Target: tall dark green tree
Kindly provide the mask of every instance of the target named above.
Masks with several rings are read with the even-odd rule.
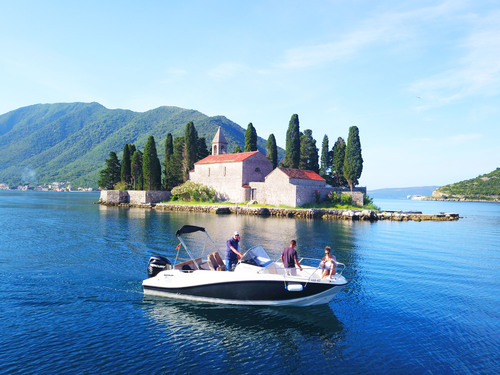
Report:
[[[320,171],[320,175],[325,178],[329,175],[332,164],[332,153],[330,149],[329,148],[329,140],[327,135],[325,134],[323,139],[321,153]]]
[[[352,193],[354,187],[359,183],[359,179],[361,175],[363,167],[363,161],[361,151],[361,145],[359,135],[359,129],[355,126],[350,126],[347,144],[345,154],[343,169],[344,178],[346,179]]]
[[[169,177],[169,191],[174,187],[179,185],[186,181],[187,177],[184,171],[186,170],[185,165],[185,156],[184,137],[175,137],[174,142],[173,155],[171,159],[171,170],[172,172]]]
[[[245,132],[245,144],[244,151],[247,152],[253,151],[257,151],[257,133],[252,123],[249,123],[246,131]]]
[[[205,137],[201,137],[199,138],[198,139],[198,154],[197,161],[201,160],[210,155],[210,152],[207,146]]]
[[[130,146],[129,144],[125,144],[123,151],[123,155],[121,165],[121,180],[125,185],[126,183],[127,188],[130,187],[131,183],[131,159]]]
[[[173,138],[171,133],[169,132],[166,139],[165,144],[164,168],[163,189],[165,190],[169,190],[168,178],[172,171],[170,170],[171,166],[171,162],[170,162],[173,155]]]
[[[148,140],[145,146],[143,158],[143,168],[144,190],[161,190],[161,168],[157,153],[156,144],[153,136],[149,136]]]
[[[299,168],[300,158],[300,138],[299,119],[297,114],[293,114],[290,120],[289,125],[286,136],[286,146],[285,155],[284,166],[290,168]]]
[[[185,149],[186,165],[185,164],[186,169],[185,173],[187,174],[189,170],[193,169],[194,164],[197,160],[198,154],[198,135],[196,130],[192,121],[191,121],[186,124],[185,137],[184,135]]]
[[[115,152],[111,151],[109,154],[109,158],[105,160],[106,164],[106,167],[100,171],[100,177],[98,183],[99,187],[106,189],[113,189],[115,184],[121,180],[121,167],[120,162]]]
[[[346,186],[347,182],[343,175],[343,168],[345,156],[346,145],[344,139],[340,136],[335,143],[331,151],[332,155],[331,184],[333,186]]]
[[[277,167],[278,162],[278,158],[277,147],[275,138],[274,134],[271,133],[267,141],[266,145],[267,153],[266,157],[270,160],[273,166],[273,169]]]
[[[318,154],[318,150],[316,146],[316,140],[312,136],[312,132],[310,129],[306,129],[301,137],[300,157],[299,168],[300,169],[313,171],[317,173],[319,172]]]
[[[143,182],[144,184],[143,175],[143,156],[141,150],[135,150],[133,154],[131,160],[131,185],[134,190],[143,190]],[[135,145],[134,148],[135,149]]]

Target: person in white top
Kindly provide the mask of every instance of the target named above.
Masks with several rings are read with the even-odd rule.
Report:
[[[331,255],[331,249],[328,245],[325,248],[325,255],[322,259],[320,266],[324,270],[322,275],[322,279],[324,279],[328,274],[331,279],[333,274],[334,276],[336,272],[336,261],[335,257]]]

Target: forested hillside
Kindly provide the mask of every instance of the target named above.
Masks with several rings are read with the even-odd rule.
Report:
[[[110,151],[115,151],[120,158],[125,143],[133,143],[142,150],[149,136],[153,135],[157,143],[158,155],[163,160],[164,144],[167,133],[171,132],[174,137],[184,135],[186,124],[192,120],[200,137],[205,137],[208,147],[217,129],[220,125],[228,142],[228,148],[230,152],[237,146],[244,147],[244,129],[239,125],[222,116],[209,117],[197,111],[165,106],[141,113],[119,109],[108,109],[98,103],[59,103],[57,104],[41,104],[25,107],[0,115],[0,182],[16,185],[22,183],[49,183],[55,181],[71,181],[75,187],[80,186],[97,187],[98,172],[104,167],[104,162]],[[266,140],[258,137],[258,149],[265,154],[266,150]]]
[[[499,200],[500,196],[500,168],[497,168],[495,171],[479,176],[475,178],[444,186],[441,187],[435,190],[432,195],[436,198],[458,199],[477,200]]]

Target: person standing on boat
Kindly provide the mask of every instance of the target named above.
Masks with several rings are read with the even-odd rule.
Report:
[[[296,245],[296,241],[295,240],[291,240],[290,245],[290,247],[285,248],[281,256],[281,259],[285,268],[290,269],[290,273],[295,276],[296,274],[295,265],[297,265],[301,272],[302,268],[298,260],[298,257],[297,252],[295,249]]]
[[[233,233],[233,237],[228,240],[227,243],[225,257],[225,263],[226,271],[232,271],[232,267],[237,263],[238,259],[244,257],[239,251],[239,244],[240,236],[237,231]]]

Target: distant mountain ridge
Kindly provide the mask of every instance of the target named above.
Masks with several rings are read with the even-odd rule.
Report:
[[[228,143],[228,150],[232,151],[237,144],[244,149],[244,128],[223,116],[207,116],[198,111],[169,106],[164,106],[144,112],[137,112],[121,109],[109,109],[98,103],[78,103],[39,104],[25,107],[0,115],[0,182],[15,185],[21,183],[49,183],[55,181],[71,181],[74,186],[90,186],[97,187],[98,172],[104,167],[104,162],[110,151],[115,151],[120,157],[125,143],[133,143],[142,151],[148,138],[152,134],[156,141],[159,158],[163,160],[165,139],[169,131],[175,137],[184,135],[186,123],[193,121],[199,137],[205,137],[208,148],[218,127],[221,126]],[[266,140],[258,136],[258,149],[265,154],[266,150]]]
[[[371,198],[382,199],[406,199],[410,196],[420,195],[421,196],[430,196],[432,193],[439,186],[422,186],[420,187],[391,188],[376,189],[372,190],[368,190],[367,193]]]

